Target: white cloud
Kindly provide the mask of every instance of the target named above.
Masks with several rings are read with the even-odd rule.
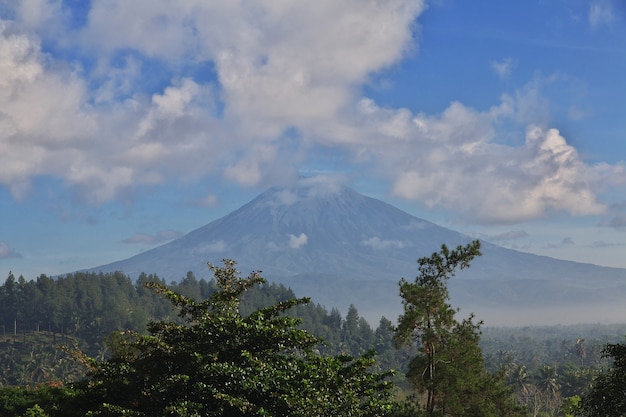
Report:
[[[189,111],[190,105],[200,93],[200,86],[191,79],[186,78],[179,81],[175,81],[175,85],[170,86],[165,88],[163,94],[154,94],[152,97],[152,106],[143,120],[141,120],[136,136],[142,137],[154,130],[164,130],[165,126],[158,126],[159,122],[171,123],[173,121],[186,115]],[[205,91],[205,95],[210,95],[210,91]]]
[[[22,24],[26,27],[32,30],[54,27],[56,20],[62,17],[61,10],[61,2],[57,0],[23,0],[17,3],[15,12]]]
[[[276,200],[266,202],[266,204],[272,207],[281,206],[289,206],[308,198],[315,198],[320,196],[331,195],[335,194],[341,191],[345,185],[347,179],[341,175],[325,174],[323,175],[317,175],[309,177],[295,179],[286,183],[292,185],[297,183],[297,189],[292,189],[288,188],[280,190],[273,194]]]
[[[305,245],[306,245],[308,241],[308,237],[305,233],[301,233],[301,234],[297,236],[292,234],[289,234],[289,247],[293,249],[299,249]]]
[[[395,0],[387,2],[349,0],[339,3],[328,0],[301,3],[279,3],[268,1],[219,3],[192,0],[173,10],[167,1],[117,1],[94,3],[89,22],[82,35],[90,41],[90,45],[108,51],[131,48],[175,66],[182,59],[210,60],[216,63],[228,115],[261,137],[277,137],[284,125],[310,124],[329,117],[351,100],[354,87],[362,83],[370,73],[397,62],[411,45],[411,23],[424,7],[421,1]]]
[[[287,188],[279,191],[275,194],[277,202],[270,203],[280,206],[290,206],[294,204],[300,200],[300,197],[294,192],[291,189]]]
[[[227,243],[221,240],[211,242],[204,245],[198,247],[194,252],[194,254],[203,255],[207,253],[222,253],[227,251],[228,247]]]
[[[151,102],[137,95],[132,101],[107,103],[101,108],[90,103],[102,94],[99,89],[90,92],[82,73],[60,63],[54,63],[40,51],[40,43],[37,38],[20,33],[15,24],[2,22],[0,26],[0,106],[4,111],[0,119],[0,182],[9,186],[15,197],[22,198],[28,192],[30,179],[39,175],[51,175],[64,179],[68,185],[77,187],[88,201],[99,204],[118,197],[121,191],[138,186],[161,183],[165,175],[172,174],[187,177],[204,175],[216,167],[206,157],[211,146],[204,138],[212,130],[206,127],[211,120],[205,113],[212,96],[210,88],[186,79],[176,80],[161,93],[155,93]]]
[[[528,233],[522,230],[512,230],[514,231],[509,231],[497,234],[498,235],[485,236],[486,239],[493,241],[506,241],[518,239],[528,237],[529,235]]]
[[[203,198],[197,201],[196,204],[203,207],[216,207],[219,203],[219,199],[215,194],[211,193],[209,193]]]
[[[122,243],[135,244],[158,245],[178,238],[182,236],[184,233],[172,230],[163,230],[165,231],[160,231],[154,234],[137,233],[130,237],[123,240]]]
[[[5,242],[4,241],[0,241],[0,260],[5,259],[18,258],[22,258],[22,254],[18,253]]]
[[[390,248],[396,248],[401,249],[406,247],[407,243],[397,240],[385,240],[375,236],[360,242],[364,245],[376,250],[382,250]]]
[[[548,127],[549,104],[540,91],[547,80],[538,78],[487,110],[479,111],[456,102],[437,115],[414,113],[408,109],[386,108],[359,94],[360,88],[375,73],[395,65],[416,49],[414,34],[416,19],[424,9],[424,1],[392,0],[384,2],[368,0],[297,2],[217,2],[190,0],[173,9],[166,0],[116,0],[93,3],[84,27],[70,29],[59,2],[21,1],[14,22],[0,22],[0,184],[7,185],[18,199],[27,195],[32,178],[49,174],[79,191],[85,200],[98,205],[119,197],[138,187],[162,184],[172,178],[187,181],[206,177],[221,178],[246,186],[284,183],[297,177],[297,168],[320,148],[329,149],[391,183],[394,194],[429,205],[460,212],[462,216],[487,223],[524,221],[562,210],[577,215],[600,214],[605,208],[596,198],[602,187],[624,181],[624,165],[587,165],[559,131]],[[522,131],[528,126],[523,143],[508,144],[502,139],[511,125]],[[143,80],[155,72],[151,66],[159,66],[171,79],[155,86]],[[66,61],[41,48],[48,43],[83,60]],[[499,75],[506,76],[515,62],[508,59],[492,63]],[[594,21],[607,20],[599,8]],[[294,197],[284,195],[286,204]],[[322,188],[311,186],[311,193]]]
[[[329,195],[337,194],[344,188],[346,179],[343,175],[319,175],[314,177],[303,178],[299,180],[299,187],[305,187],[307,191],[307,197],[312,198]]]
[[[500,79],[505,79],[509,77],[515,65],[514,59],[510,58],[505,58],[499,61],[490,61],[490,65],[493,71],[497,74]]]
[[[575,106],[571,106],[568,110],[568,116],[570,120],[576,121],[581,120],[587,117],[589,112],[585,110]]]
[[[399,196],[425,201],[430,207],[439,206],[457,210],[465,205],[470,215],[479,220],[497,222],[516,222],[539,217],[550,211],[566,211],[575,215],[601,214],[605,208],[597,201],[595,192],[602,184],[602,179],[624,174],[624,167],[589,166],[582,162],[574,148],[569,145],[556,129],[545,130],[538,127],[531,127],[527,132],[525,144],[521,147],[511,147],[473,140],[470,136],[466,148],[451,149],[447,154],[442,147],[433,149],[429,160],[423,159],[419,165],[403,161],[404,170],[395,172],[394,191]]]
[[[453,103],[439,115],[434,116],[421,114],[411,115],[404,127],[405,133],[398,138],[383,134],[388,122],[397,120],[397,114],[407,111],[379,107],[370,100],[361,105],[357,124],[362,128],[353,135],[362,139],[353,147],[358,148],[362,164],[376,164],[379,173],[390,180],[394,195],[419,201],[430,207],[439,207],[457,212],[462,217],[485,223],[514,223],[542,217],[554,212],[567,212],[574,215],[597,215],[606,209],[596,196],[606,187],[626,182],[626,170],[623,163],[612,165],[604,164],[588,165],[557,130],[529,124],[523,143],[508,143],[499,140],[499,135],[509,133],[500,127],[509,123],[521,123],[533,118],[526,110],[530,102],[542,102],[535,83],[531,83],[531,99],[526,89],[515,96],[503,96],[500,104],[482,112],[467,107],[460,103]]]
[[[426,229],[432,226],[432,223],[431,223],[424,221],[420,221],[412,219],[407,225],[403,227],[404,229],[413,231],[422,230]]]
[[[20,197],[27,188],[30,178],[36,175],[49,174],[67,177],[68,172],[67,168],[79,157],[78,150],[86,144],[86,140],[95,132],[96,124],[93,115],[85,105],[86,87],[83,81],[72,71],[59,71],[47,68],[45,64],[46,58],[41,52],[37,38],[16,32],[10,23],[0,20],[0,107],[2,111],[0,118],[0,182],[9,186],[16,197]]]
[[[591,27],[595,29],[603,25],[610,25],[614,19],[614,12],[610,1],[606,0],[591,0],[589,8],[589,13],[588,17]]]
[[[123,191],[136,186],[158,184],[169,174],[189,179],[216,174],[246,186],[273,182],[287,175],[298,176],[293,164],[303,157],[303,150],[287,151],[291,139],[282,136],[291,126],[302,130],[334,118],[353,101],[356,89],[373,72],[394,64],[412,48],[412,23],[424,8],[423,1],[397,0],[386,2],[353,0],[339,3],[328,0],[309,3],[279,3],[268,1],[241,4],[190,1],[173,9],[167,1],[117,1],[92,3],[85,26],[73,30],[59,2],[31,0],[15,5],[15,22],[2,21],[0,43],[0,104],[3,108],[0,182],[11,187],[16,198],[24,195],[33,176],[50,175],[64,179],[81,191],[87,200],[98,204],[118,197]],[[218,77],[203,84],[191,78],[174,76],[171,84],[156,91],[143,91],[142,78],[152,72],[145,59],[175,74],[183,67],[211,61]],[[42,52],[36,33],[57,48],[95,60],[97,66],[81,67],[81,61],[65,62]],[[277,167],[276,161],[292,161]]]

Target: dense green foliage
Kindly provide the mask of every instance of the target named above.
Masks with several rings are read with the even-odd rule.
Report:
[[[58,346],[81,349],[91,356],[103,359],[110,353],[105,341],[111,333],[126,330],[144,332],[149,321],[170,320],[181,322],[168,300],[145,287],[147,283],[166,284],[159,276],[142,274],[135,283],[121,273],[89,273],[79,272],[54,279],[43,275],[34,280],[16,279],[11,273],[0,289],[0,321],[3,331],[0,335],[0,386],[34,385],[51,381],[69,382],[83,376],[85,371]],[[376,331],[352,308],[345,320],[337,309],[328,310],[318,304],[295,305],[290,311],[290,315],[303,321],[300,326],[327,342],[317,348],[321,353],[330,355],[341,354],[359,356],[374,348],[381,354],[377,365],[381,370],[400,369],[405,353],[394,351],[390,321],[384,318]],[[256,310],[297,297],[291,290],[282,285],[261,283],[242,294],[241,313],[245,316]],[[199,300],[207,299],[219,287],[215,280],[196,279],[191,272],[177,282],[169,283],[168,288],[187,297]],[[13,304],[9,302],[13,298],[19,298],[21,302]]]
[[[143,274],[134,285],[129,277],[119,272],[108,274],[83,273],[79,272],[54,279],[43,274],[33,281],[26,281],[21,275],[17,280],[11,273],[0,289],[0,317],[3,336],[10,335],[17,336],[19,332],[38,331],[46,331],[53,335],[72,335],[93,344],[100,342],[112,332],[124,328],[144,328],[148,321],[156,317],[168,315],[171,309],[166,303],[144,288],[144,284],[151,281],[163,283],[157,276],[147,276]]]
[[[456,311],[449,303],[447,282],[457,270],[467,268],[474,257],[481,255],[479,240],[460,247],[450,251],[444,244],[440,252],[418,259],[418,275],[413,283],[402,279],[400,283],[400,291],[405,313],[400,317],[395,337],[396,345],[416,344],[419,348],[418,354],[410,361],[407,378],[416,392],[424,395],[424,408],[427,416],[508,416],[524,415],[523,411],[513,400],[512,393],[505,384],[502,376],[490,374],[485,368],[479,343],[480,333],[480,323],[474,323],[472,316],[461,321],[456,320]]]
[[[18,416],[31,417],[63,416],[64,412],[62,410],[63,406],[72,400],[74,393],[71,389],[60,384],[47,384],[32,388],[26,387],[17,387],[5,388],[0,390],[0,416],[13,417]]]
[[[325,356],[314,350],[321,340],[304,329],[296,328],[300,321],[282,313],[294,306],[308,303],[308,299],[292,299],[242,315],[240,311],[241,296],[249,289],[264,281],[255,272],[247,278],[240,278],[232,261],[225,261],[225,267],[212,267],[219,288],[203,301],[196,301],[158,284],[151,285],[177,307],[181,321],[166,320],[149,323],[147,335],[125,331],[113,346],[111,358],[104,360],[87,359],[90,369],[86,378],[75,384],[76,394],[63,411],[65,415],[120,416],[377,416],[385,414],[390,408],[391,385],[386,379],[390,374],[374,372],[370,369],[374,362],[372,353],[357,359],[347,355]]]
[[[62,403],[73,400],[78,394],[71,383],[84,377],[86,368],[69,354],[73,350],[81,350],[101,362],[112,357],[115,348],[121,345],[120,330],[143,333],[150,321],[165,321],[180,325],[185,324],[167,299],[145,287],[150,281],[164,287],[166,281],[157,276],[142,274],[136,282],[121,273],[101,274],[80,272],[53,279],[42,275],[32,282],[10,274],[0,290],[0,416],[45,415],[35,407],[38,403],[52,417]],[[626,332],[626,325],[591,325],[512,328],[481,328],[471,320],[465,322],[465,338],[472,343],[458,345],[469,347],[467,356],[475,366],[481,350],[490,375],[507,380],[518,402],[534,416],[571,416],[580,407],[580,396],[587,400],[595,377],[615,362],[603,356],[603,348],[608,344],[618,343]],[[368,356],[372,369],[380,373],[394,368],[400,372],[391,379],[400,387],[392,416],[413,416],[423,412],[424,397],[410,397],[411,389],[403,374],[408,373],[410,361],[418,356],[419,343],[410,343],[400,349],[394,347],[394,323],[383,316],[375,329],[360,316],[355,306],[351,306],[344,317],[336,308],[328,310],[318,304],[294,304],[288,311],[289,315],[302,321],[298,327],[326,341],[312,348],[326,358],[339,355],[362,356],[372,349],[377,352],[376,363]],[[239,307],[242,317],[247,317],[256,311],[295,298],[294,292],[282,285],[261,283],[250,288],[242,294]],[[207,299],[220,288],[216,280],[197,279],[190,273],[167,286],[170,290],[199,301]],[[603,391],[601,383],[607,376],[599,378],[594,393]],[[459,321],[459,331],[465,321]],[[411,401],[399,401],[407,396]],[[475,350],[477,340],[481,349]]]
[[[604,350],[605,356],[610,357],[613,362],[612,367],[598,377],[595,381],[591,392],[584,398],[583,407],[585,416],[594,417],[620,417],[626,415],[626,344],[608,344]]]
[[[589,394],[595,379],[609,364],[608,359],[603,357],[602,350],[607,344],[621,340],[626,332],[626,325],[579,325],[508,328],[485,328],[480,342],[490,369],[503,369],[511,386],[515,389],[517,400],[534,415],[555,416],[573,415],[580,407],[580,397]]]

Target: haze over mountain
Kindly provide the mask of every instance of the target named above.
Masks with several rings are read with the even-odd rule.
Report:
[[[472,238],[413,216],[386,203],[360,194],[342,185],[303,179],[297,186],[270,189],[235,211],[171,242],[124,260],[90,269],[105,272],[121,270],[135,279],[141,272],[155,273],[169,281],[181,279],[190,270],[199,278],[211,278],[206,262],[219,264],[223,258],[235,259],[243,275],[258,269],[268,281],[280,282],[292,288],[298,296],[310,296],[314,302],[345,311],[353,303],[362,315],[375,325],[382,315],[394,320],[401,310],[397,281],[402,277],[413,279],[417,269],[417,258],[430,255],[444,244],[452,247],[469,242]],[[545,324],[583,322],[618,322],[626,319],[626,270],[560,260],[507,249],[482,241],[483,256],[475,260],[468,270],[461,271],[449,282],[453,305],[461,308],[461,315],[473,312],[488,325]]]

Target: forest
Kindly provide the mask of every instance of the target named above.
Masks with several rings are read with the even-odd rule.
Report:
[[[200,281],[191,273],[171,283],[157,276],[142,274],[135,282],[122,273],[75,273],[53,278],[42,274],[33,281],[9,274],[0,291],[0,415],[15,416],[98,415],[323,415],[456,416],[525,415],[530,416],[623,415],[625,404],[615,404],[614,414],[594,414],[594,408],[607,409],[597,391],[615,389],[622,363],[626,325],[587,325],[510,328],[483,327],[473,316],[458,321],[455,309],[448,304],[447,280],[481,254],[477,242],[472,246],[447,249],[420,259],[416,282],[400,281],[399,289],[405,313],[398,318],[384,318],[372,327],[352,305],[345,314],[298,297],[286,286],[267,282],[255,273],[241,279],[233,261],[224,260],[224,267],[211,266],[216,278]],[[187,369],[184,373],[159,374],[160,381],[132,395],[130,387],[112,399],[112,393],[126,384],[134,389],[162,372],[146,363],[147,356],[167,364],[171,359],[173,368],[202,355],[207,374],[200,376]],[[233,391],[212,392],[208,381],[224,381],[225,364],[238,367],[229,371]],[[187,398],[187,402],[165,403],[154,400],[157,392],[162,398]],[[264,387],[264,396],[246,385],[253,374],[256,387]],[[312,401],[299,404],[300,393],[310,390]],[[333,377],[337,379],[332,394],[322,389]],[[131,368],[142,380],[129,385]],[[211,392],[214,408],[207,410],[206,392]],[[616,386],[622,402],[626,384]],[[313,381],[299,388],[295,380]],[[237,351],[236,359],[221,360]],[[240,341],[241,345],[231,346],[231,340]],[[176,391],[187,386],[184,396]],[[192,340],[188,353],[183,349]]]

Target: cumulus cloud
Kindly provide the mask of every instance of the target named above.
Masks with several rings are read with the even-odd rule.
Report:
[[[186,179],[214,175],[247,186],[271,182],[287,173],[297,177],[297,171],[288,161],[297,162],[304,157],[287,132],[294,127],[300,131],[333,118],[352,102],[358,87],[374,72],[395,64],[414,46],[412,38],[414,19],[424,8],[423,2],[410,0],[333,2],[329,0],[309,3],[279,3],[268,1],[224,4],[195,0],[173,9],[167,1],[133,1],[93,2],[84,22],[75,29],[58,3],[32,2],[15,5],[15,21],[2,21],[0,28],[0,104],[3,109],[0,158],[3,167],[0,182],[9,186],[16,197],[26,196],[31,179],[39,175],[52,175],[79,189],[88,201],[99,204],[118,197],[126,188],[159,184],[172,175]],[[172,75],[169,85],[148,89],[143,79],[150,79],[156,65]],[[83,57],[69,63],[41,50],[44,40],[59,50]],[[200,80],[180,74],[188,67],[195,68]],[[283,161],[279,170],[275,161]]]
[[[625,180],[624,165],[587,164],[559,131],[548,127],[544,114],[549,112],[538,80],[513,94],[505,96],[491,108],[480,112],[456,101],[439,114],[424,114],[407,109],[383,107],[361,94],[361,88],[373,74],[393,66],[417,49],[414,33],[425,4],[420,0],[280,2],[259,0],[245,3],[191,0],[174,8],[165,0],[114,0],[92,3],[84,22],[72,27],[58,2],[28,2],[28,7],[15,6],[15,20],[0,22],[0,184],[8,186],[16,198],[26,198],[33,177],[50,176],[60,179],[90,203],[101,204],[127,194],[137,187],[159,185],[171,180],[192,181],[208,177],[248,186],[281,184],[298,178],[298,167],[310,166],[320,149],[327,149],[391,184],[393,194],[431,206],[457,211],[464,217],[488,223],[515,223],[561,210],[576,215],[598,214],[606,210],[596,197],[603,187]],[[513,124],[526,134],[522,143],[506,144],[502,126]],[[492,63],[495,71],[502,77],[509,73],[514,61],[506,59]],[[605,12],[598,8],[593,21],[606,21]],[[285,205],[296,197],[283,195]],[[325,188],[311,185],[311,193]]]
[[[479,112],[460,103],[452,103],[441,115],[433,116],[419,114],[403,117],[403,134],[397,139],[380,140],[385,127],[407,111],[382,108],[370,101],[362,106],[362,124],[371,132],[378,131],[379,135],[369,143],[368,158],[375,159],[391,182],[393,193],[397,196],[420,201],[430,207],[440,207],[464,213],[465,217],[487,223],[514,223],[543,216],[551,212],[562,211],[575,215],[601,214],[606,208],[597,199],[597,192],[610,184],[623,183],[626,178],[624,164],[610,165],[605,164],[591,165],[584,162],[574,147],[570,145],[558,130],[534,125],[528,126],[523,145],[499,143],[495,126],[498,120],[516,118],[518,109],[515,98],[504,96],[500,104],[484,112]]]
[[[124,243],[131,244],[135,244],[156,245],[170,241],[178,238],[182,236],[184,233],[172,230],[165,230],[152,234],[138,233],[121,241]]]
[[[396,248],[401,249],[407,246],[407,243],[397,240],[388,240],[382,239],[376,236],[375,236],[360,242],[364,245],[376,250],[382,250],[390,248]]]
[[[292,234],[289,235],[289,247],[293,249],[299,249],[305,245],[306,245],[308,241],[308,237],[305,233],[301,233],[301,234],[297,236]]]
[[[80,70],[50,60],[41,50],[41,41],[32,35],[21,33],[17,25],[4,21],[0,25],[0,106],[3,110],[0,120],[0,158],[3,168],[0,172],[0,182],[9,186],[14,196],[20,198],[27,194],[31,178],[41,175],[52,175],[79,189],[87,201],[99,204],[115,198],[126,188],[162,182],[163,174],[176,163],[178,157],[193,165],[198,158],[191,157],[201,149],[189,144],[195,139],[184,135],[182,139],[176,136],[177,125],[188,123],[189,129],[201,127],[193,123],[194,108],[188,97],[201,88],[193,89],[194,83],[176,83],[151,102],[138,98],[103,108],[92,105],[93,93]],[[148,138],[137,138],[137,130],[140,134],[157,121],[161,123],[160,133],[164,138],[154,135]],[[174,138],[177,146],[167,146]],[[176,89],[190,92],[176,94]],[[180,116],[183,109],[190,115]],[[190,170],[182,170],[183,175]]]
[[[18,258],[22,258],[22,255],[9,246],[9,244],[3,241],[0,241],[0,260],[5,259]]]
[[[29,180],[36,175],[51,174],[70,179],[75,173],[81,157],[78,149],[85,145],[85,141],[97,128],[92,112],[86,106],[86,84],[73,71],[64,71],[46,67],[46,56],[41,52],[39,39],[14,31],[12,25],[0,19],[0,107],[2,111],[0,118],[0,162],[3,168],[0,172],[0,182],[9,186],[16,197],[21,197],[28,189]]]

